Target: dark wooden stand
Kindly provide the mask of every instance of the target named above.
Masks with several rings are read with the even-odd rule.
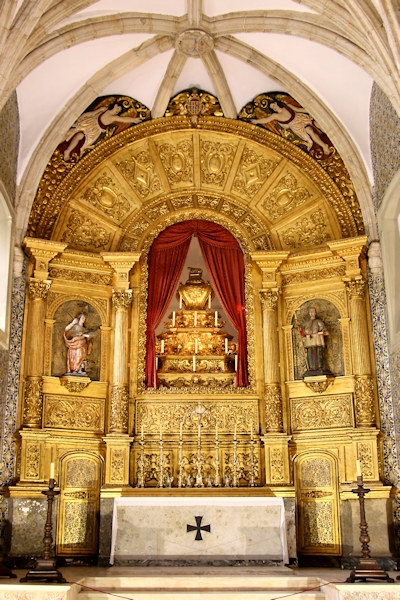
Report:
[[[368,526],[365,515],[365,496],[371,489],[364,488],[362,474],[357,477],[357,489],[353,489],[352,493],[358,494],[360,510],[360,535],[359,539],[361,543],[361,551],[362,557],[358,559],[358,564],[356,569],[351,572],[346,582],[351,583],[358,581],[366,581],[371,579],[378,580],[384,580],[393,584],[394,581],[387,572],[379,568],[375,559],[371,558],[369,546],[370,538],[368,532]]]
[[[66,583],[66,581],[62,575],[61,572],[56,569],[55,560],[52,549],[53,542],[52,533],[52,507],[55,496],[61,492],[53,490],[56,483],[55,479],[49,479],[49,489],[41,492],[41,493],[47,496],[47,501],[48,505],[47,512],[47,516],[44,530],[43,547],[43,557],[38,559],[37,559],[35,567],[26,574],[20,581],[24,582],[41,580],[45,580],[48,582],[56,580],[59,583]]]

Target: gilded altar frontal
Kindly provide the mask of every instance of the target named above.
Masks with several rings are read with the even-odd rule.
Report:
[[[295,532],[288,556],[346,556],[359,533],[348,526],[351,513],[357,511],[353,491],[358,460],[377,515],[385,513],[391,489],[383,484],[381,442],[366,260],[366,238],[360,207],[350,177],[334,145],[311,117],[301,129],[296,116],[302,107],[286,93],[263,94],[244,107],[236,120],[225,118],[217,98],[200,90],[186,90],[171,100],[164,117],[153,119],[148,109],[130,97],[98,98],[55,150],[39,183],[24,244],[29,261],[19,408],[20,481],[9,489],[12,500],[38,499],[53,470],[60,492],[57,502],[56,555],[93,558],[104,552],[99,540],[99,514],[106,514],[114,498],[190,498],[283,498],[288,529]],[[104,120],[101,133],[93,126],[93,118]],[[389,542],[381,539],[382,554]],[[379,518],[369,528],[379,528]]]

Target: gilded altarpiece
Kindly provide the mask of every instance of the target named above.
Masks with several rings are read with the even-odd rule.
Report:
[[[341,554],[341,533],[337,507],[355,478],[355,460],[360,460],[367,484],[383,495],[380,472],[375,376],[371,355],[364,231],[358,203],[352,192],[350,204],[337,181],[352,185],[336,153],[312,157],[280,136],[248,123],[206,115],[191,120],[190,116],[145,122],[105,140],[61,174],[62,158],[55,152],[47,171],[55,176],[50,190],[45,177],[32,210],[26,247],[30,260],[20,404],[21,470],[17,494],[24,488],[34,495],[47,482],[52,462],[62,492],[57,533],[58,550],[70,554],[91,555],[96,552],[92,529],[83,532],[86,517],[94,528],[100,498],[140,494],[274,495],[298,499],[298,547],[303,554]],[[157,339],[156,358],[161,384],[157,389],[144,387],[148,267],[147,258],[154,239],[170,225],[192,219],[212,221],[229,230],[241,246],[245,261],[245,306],[248,344],[246,350],[249,386],[242,388],[235,386],[235,338],[224,333],[224,315],[205,299],[200,306],[179,303],[167,309]],[[300,329],[312,307],[326,326],[323,370],[311,374]],[[68,326],[85,315],[82,331],[91,341],[90,351],[74,373],[68,365]],[[72,509],[76,515],[75,534],[66,523]],[[187,353],[179,356],[180,334],[185,336]],[[219,342],[205,343],[212,331]],[[310,476],[316,466],[323,479]]]

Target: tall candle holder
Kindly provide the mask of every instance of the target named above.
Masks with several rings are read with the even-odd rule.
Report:
[[[351,572],[346,582],[353,583],[357,580],[366,581],[369,579],[377,579],[392,583],[394,580],[389,576],[387,572],[379,568],[375,558],[371,558],[369,546],[370,538],[368,531],[368,525],[365,514],[365,495],[370,492],[370,489],[364,488],[362,475],[357,475],[357,488],[351,492],[358,495],[360,512],[360,535],[359,539],[361,543],[361,551],[362,557],[358,559],[358,564],[356,569]]]
[[[52,506],[56,495],[59,495],[60,492],[55,490],[56,480],[50,477],[47,490],[40,492],[47,496],[47,516],[44,529],[43,548],[43,554],[42,558],[36,560],[36,565],[32,570],[28,571],[24,578],[19,579],[22,582],[27,582],[33,580],[46,580],[47,582],[55,580],[59,583],[66,583],[66,581],[62,575],[61,572],[56,569],[55,558],[53,555],[52,520]]]
[[[233,464],[232,483],[232,487],[238,487],[237,468],[237,443],[236,434],[235,437],[233,441]]]
[[[144,470],[144,447],[145,443],[143,437],[139,442],[140,446],[139,467],[138,481],[137,486],[138,488],[145,487]]]
[[[250,443],[250,479],[249,486],[251,487],[255,487],[255,471],[254,450],[254,440],[255,439],[251,438]]]
[[[159,451],[159,480],[157,486],[158,487],[164,487],[164,466],[163,445],[163,441],[161,436],[160,435],[159,446],[160,450]]]
[[[196,465],[197,469],[195,487],[204,487],[204,485],[202,475],[202,471],[203,461],[201,451],[201,439],[200,420],[200,416],[199,414],[198,435],[197,450]]]
[[[178,462],[179,469],[177,486],[180,488],[182,487],[183,479],[183,452],[182,454],[183,442],[181,437],[179,440]]]
[[[214,485],[215,487],[219,487],[220,483],[220,476],[219,469],[220,465],[219,456],[219,441],[218,436],[216,436],[215,443],[215,474]]]

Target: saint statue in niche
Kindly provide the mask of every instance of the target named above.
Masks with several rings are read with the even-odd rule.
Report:
[[[299,328],[299,332],[302,337],[307,356],[307,364],[308,370],[304,375],[326,374],[331,373],[324,369],[325,337],[330,335],[324,322],[320,319],[317,316],[315,307],[310,307],[309,312],[309,317]]]
[[[92,339],[96,332],[87,330],[85,326],[86,315],[82,313],[76,317],[65,327],[64,334],[64,340],[68,349],[67,354],[67,374],[87,376],[86,369],[86,361],[92,350]]]

